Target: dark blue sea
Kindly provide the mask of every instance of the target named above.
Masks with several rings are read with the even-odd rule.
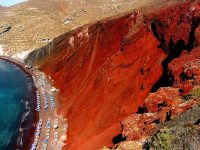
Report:
[[[34,86],[32,82],[32,78],[18,66],[9,62],[5,60],[0,59],[0,150],[9,150],[24,149],[30,142],[33,130],[33,125],[36,120],[35,119],[34,109],[35,105],[34,100],[35,99]]]

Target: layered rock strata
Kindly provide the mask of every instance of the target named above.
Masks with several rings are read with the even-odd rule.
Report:
[[[125,117],[138,111],[138,107],[142,107],[145,102],[147,109],[153,109],[151,113],[158,112],[154,121],[158,120],[164,122],[168,113],[176,106],[181,105],[179,91],[176,89],[169,90],[164,88],[164,93],[171,94],[177,96],[178,100],[174,102],[174,98],[164,100],[161,93],[162,100],[152,98],[152,108],[151,103],[146,104],[145,100],[152,88],[160,78],[166,71],[166,66],[170,61],[179,56],[181,52],[185,49],[189,51],[193,48],[194,41],[199,42],[195,38],[198,34],[199,14],[200,10],[198,1],[188,2],[161,9],[155,13],[138,10],[123,15],[86,25],[59,37],[47,46],[31,53],[26,61],[27,65],[36,65],[54,80],[55,86],[60,89],[61,97],[61,105],[57,112],[65,118],[68,118],[69,125],[67,145],[63,149],[95,149],[102,148],[103,145],[110,146],[113,144],[113,137],[121,133],[121,126],[120,122]],[[167,107],[162,107],[162,111],[159,112],[161,108],[155,107],[160,103],[164,105],[167,103]],[[178,77],[174,76],[177,81],[177,86],[180,83]],[[190,108],[195,102],[187,105]],[[170,72],[176,74],[175,69]],[[141,119],[140,115],[135,117]],[[153,97],[151,93],[148,97]],[[146,126],[143,121],[142,126]],[[141,133],[141,135],[145,135],[147,133]],[[148,128],[153,128],[153,124],[152,126]]]

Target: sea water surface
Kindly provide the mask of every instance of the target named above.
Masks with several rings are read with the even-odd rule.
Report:
[[[0,59],[0,150],[9,150],[22,149],[22,146],[27,143],[24,142],[23,138],[30,136],[29,130],[33,127],[34,119],[34,107],[34,86],[32,82],[32,78],[26,73],[18,66],[5,60]]]

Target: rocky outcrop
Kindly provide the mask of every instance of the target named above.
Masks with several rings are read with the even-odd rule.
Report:
[[[194,33],[199,23],[200,19],[200,7],[198,1],[196,1],[192,3],[191,2],[185,3],[181,5],[176,5],[170,8],[165,9],[157,12],[146,17],[147,21],[151,20],[152,29],[154,33],[154,34],[161,42],[161,43],[160,47],[165,50],[170,54],[171,53],[177,57],[180,53],[182,48],[184,47],[188,49],[192,48],[194,40]]]
[[[176,59],[173,60],[169,65],[169,70],[170,72],[173,76],[174,83],[174,87],[177,87],[181,89],[182,93],[186,93],[192,89],[194,85],[200,85],[200,47],[197,47],[190,52],[188,53],[187,51],[183,51],[180,57]]]
[[[176,88],[172,88],[168,87],[169,88],[162,88],[158,91],[154,93],[149,94],[149,95],[145,101],[144,106],[145,110],[147,111],[141,114],[133,114],[129,116],[122,121],[123,130],[122,134],[124,139],[125,137],[127,142],[128,141],[139,141],[143,139],[147,138],[152,135],[157,131],[158,125],[159,123],[163,123],[183,113],[188,109],[192,108],[195,104],[197,104],[200,99],[196,100],[192,99],[186,101],[180,97],[180,94]],[[146,140],[143,140],[143,144],[144,142]]]
[[[174,79],[174,87],[169,87],[161,88],[156,92],[150,93],[144,103],[143,107],[140,107],[138,113],[142,114],[134,114],[126,118],[122,122],[123,129],[122,136],[126,141],[119,144],[117,149],[119,150],[124,148],[125,150],[129,142],[134,143],[138,149],[143,149],[146,141],[150,136],[154,135],[151,142],[151,146],[158,149],[162,149],[164,145],[170,147],[175,147],[174,143],[171,141],[165,142],[171,139],[159,140],[163,137],[167,138],[172,137],[175,139],[179,138],[180,143],[179,143],[178,147],[181,147],[185,143],[187,147],[191,147],[191,144],[188,145],[188,138],[180,137],[180,133],[187,132],[187,127],[191,127],[188,129],[196,129],[187,134],[194,134],[195,138],[193,142],[194,142],[194,147],[198,147],[199,143],[198,140],[199,136],[197,135],[199,131],[199,127],[194,127],[196,120],[198,124],[199,117],[193,117],[193,121],[194,123],[185,121],[184,124],[180,124],[180,128],[178,125],[162,130],[163,126],[167,128],[161,124],[172,119],[176,119],[175,120],[189,109],[193,109],[194,105],[198,111],[199,109],[199,105],[200,97],[199,77],[200,73],[199,71],[200,67],[200,62],[199,64],[200,56],[200,50],[198,46],[191,51],[192,52],[183,51],[181,55],[169,63],[168,68],[170,72]],[[171,129],[175,133],[171,135]],[[177,129],[177,133],[173,130]],[[192,125],[188,125],[189,122]],[[130,147],[126,149],[131,149]],[[171,123],[168,124],[171,125]]]

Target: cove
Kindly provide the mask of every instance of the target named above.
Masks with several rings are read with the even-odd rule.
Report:
[[[34,130],[34,123],[36,120],[36,115],[34,110],[35,106],[34,99],[35,101],[35,96],[34,87],[31,76],[18,66],[6,60],[0,59],[0,150],[7,150],[22,149],[27,148],[30,143],[32,139],[32,135]]]

